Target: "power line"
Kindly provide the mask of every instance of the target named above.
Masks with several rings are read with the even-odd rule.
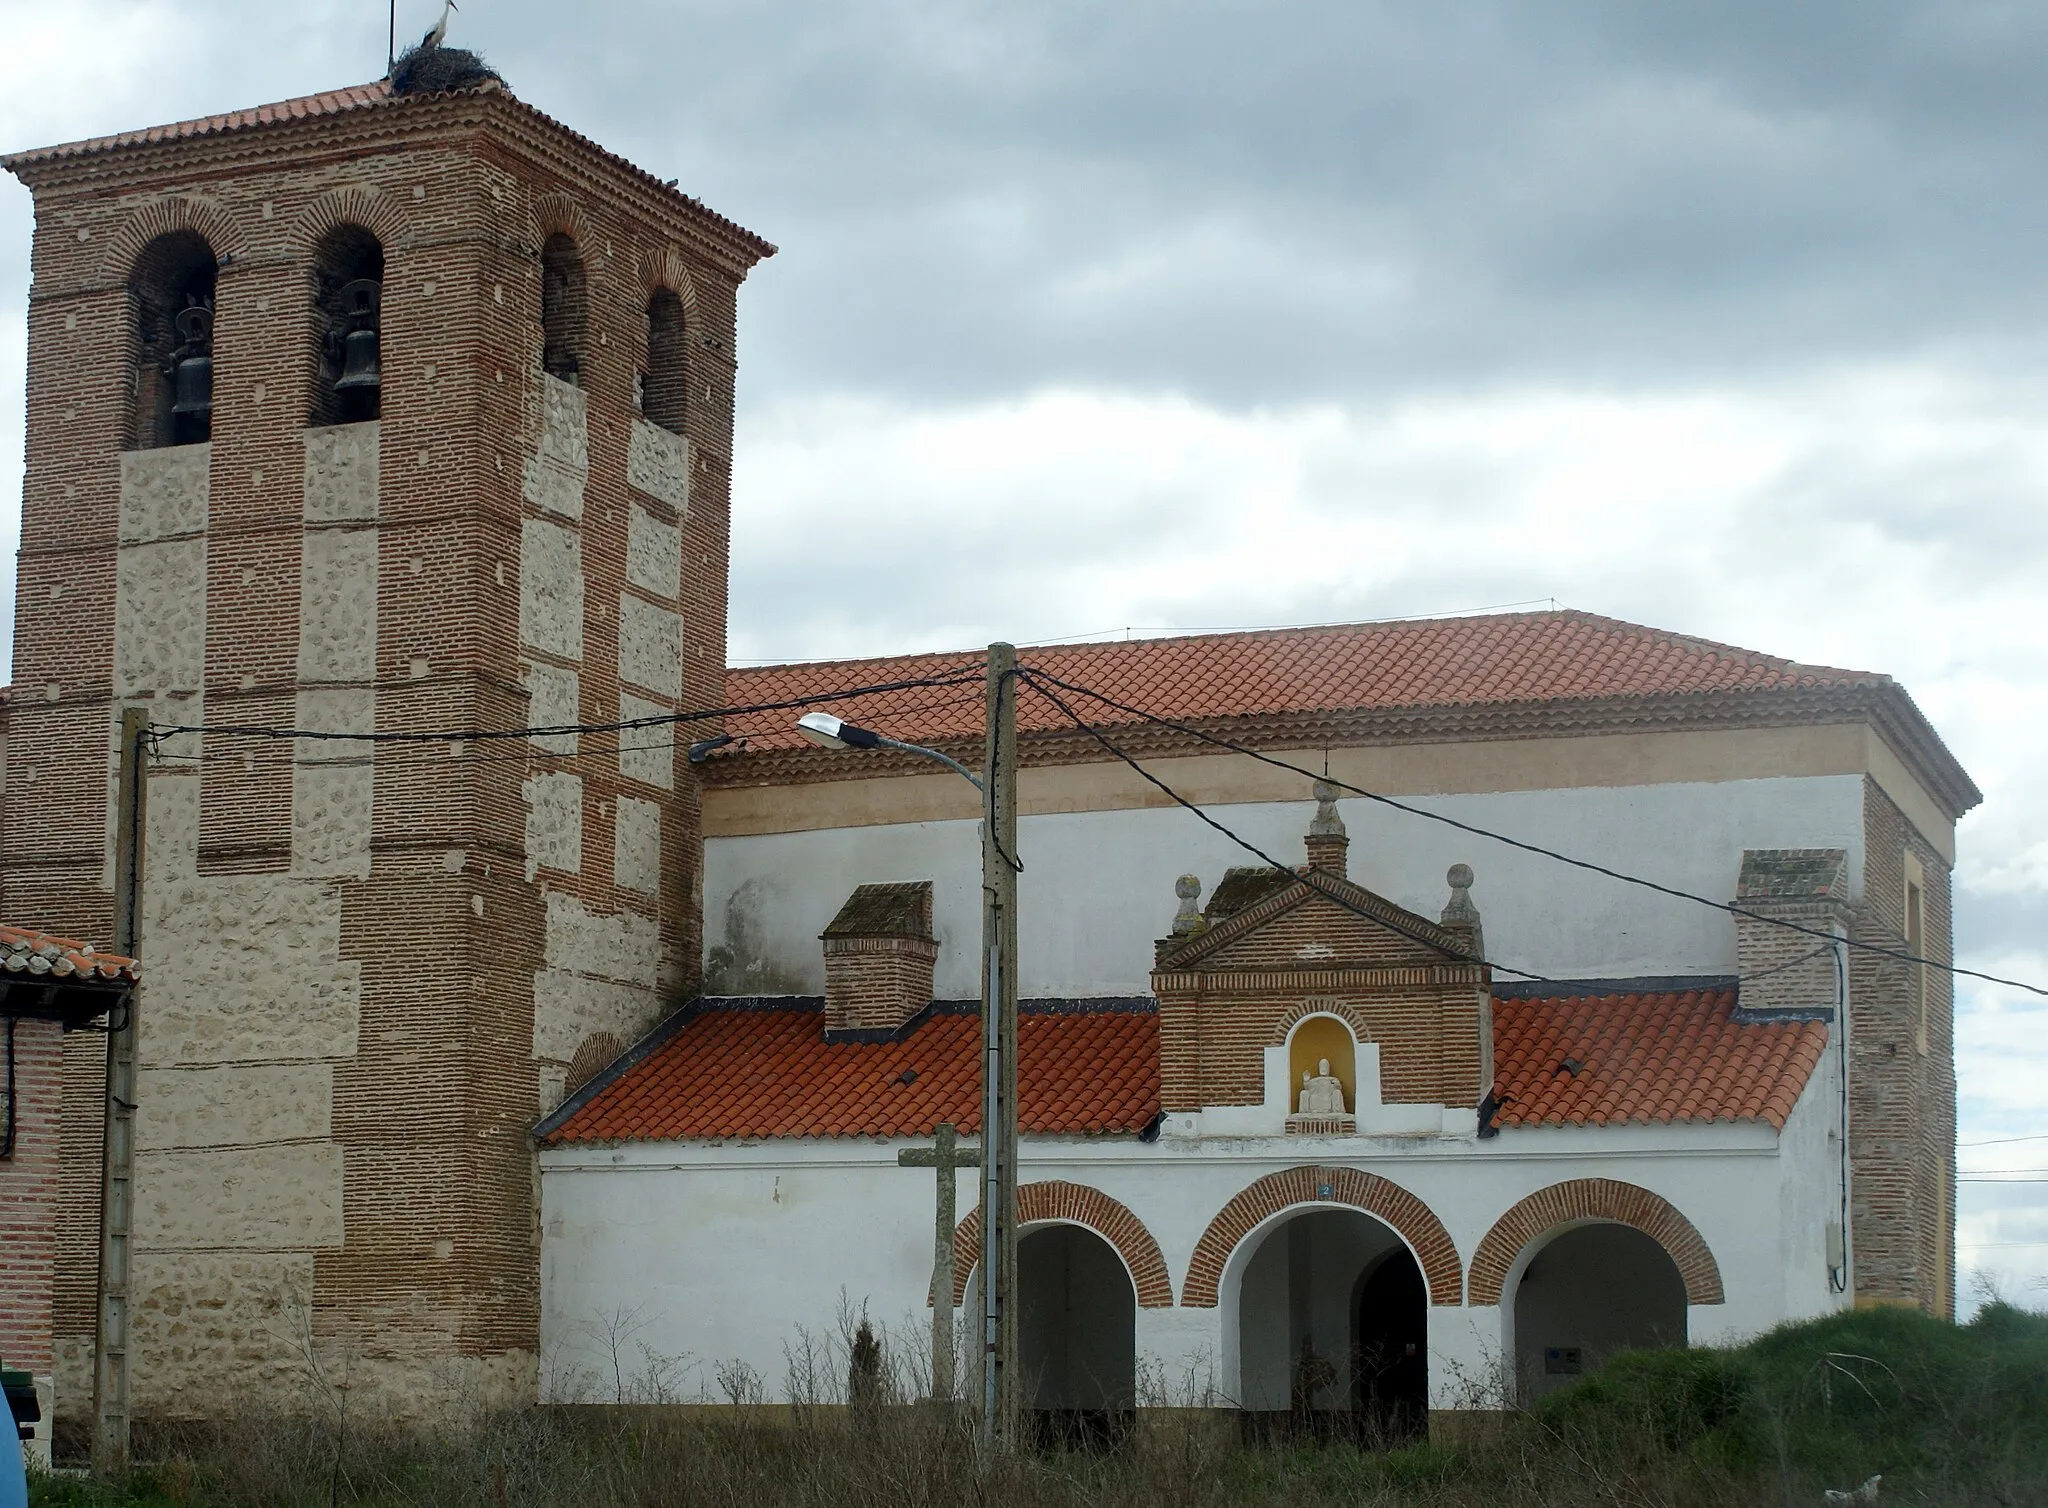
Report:
[[[1979,1141],[1957,1143],[1958,1148],[1969,1148],[2045,1140],[2048,1140],[2048,1133],[2036,1133],[2026,1135],[1998,1138]]]
[[[439,739],[442,748],[417,738],[379,757],[378,768],[388,768],[391,761],[402,761],[409,767],[475,766],[501,764],[528,765],[574,761],[617,754],[658,753],[696,742],[689,738],[666,736],[647,741],[596,743],[589,741],[609,732],[665,731],[664,727],[590,725],[593,731],[586,733],[563,726],[508,731],[506,737],[522,734],[533,739],[578,736],[577,750],[530,747],[503,753],[471,752],[458,748],[465,740],[458,737]],[[302,767],[307,763],[288,749],[273,757],[220,750],[195,754],[158,752],[154,762],[157,769],[197,769],[205,766],[283,769]],[[972,694],[926,701],[915,710],[924,713],[956,705],[982,703],[981,678],[976,676]],[[667,728],[683,722],[736,714],[726,708],[687,714],[665,715]],[[360,754],[317,761],[342,768],[371,758],[367,749]],[[852,691],[832,693],[828,701],[874,693],[867,688],[857,688]],[[195,730],[181,727],[154,730],[159,739]],[[327,741],[343,741],[367,735],[332,733]],[[273,742],[282,744],[289,732],[281,729]],[[771,706],[761,706],[756,711],[777,710]]]
[[[334,731],[260,725],[212,724],[175,724],[151,729],[157,740],[192,733],[277,740],[345,741],[378,744],[419,744],[484,742],[626,731],[701,722],[815,705],[826,702],[931,687],[982,683],[985,673],[975,667],[943,676],[924,677],[853,687],[775,701],[709,708],[696,711],[658,714],[610,722],[564,724],[503,729],[469,729],[415,732],[389,731]]]
[[[1166,796],[1244,850],[1262,860],[1274,872],[1300,884],[1341,909],[1371,921],[1377,925],[1429,947],[1441,949],[1439,944],[1389,919],[1365,910],[1314,881],[1318,871],[1297,869],[1278,860],[1186,798],[1078,715],[1061,697],[1035,683],[1031,688],[1051,703],[1105,749]],[[1572,989],[1577,983],[1513,967],[1479,955],[1465,955],[1470,962],[1535,983]],[[1747,975],[1738,975],[1738,984],[1753,982],[1801,965],[1834,951],[1825,945],[1779,965]]]
[[[1276,859],[1222,823],[1167,784],[1086,721],[1059,696],[1020,672],[1020,677],[1108,751],[1163,794],[1247,852],[1260,859],[1277,874],[1302,885],[1339,908],[1365,918],[1390,931],[1441,952],[1441,944],[1391,920],[1371,913],[1314,881],[1315,870],[1299,870]],[[1466,961],[1535,982],[1556,984],[1560,981],[1468,954]]]
[[[1324,780],[1363,799],[1608,878],[1739,917],[1746,918],[1869,953],[2047,997],[2048,987],[2006,978],[1759,913],[1521,840],[1307,769],[1178,720],[1159,716],[1035,667],[1019,665],[1019,674],[1035,682],[1042,681],[1089,697],[1141,721],[1180,732],[1198,740],[1313,780]],[[1085,730],[1090,726],[1069,711]]]

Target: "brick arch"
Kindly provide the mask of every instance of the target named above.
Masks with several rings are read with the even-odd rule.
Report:
[[[638,264],[641,297],[643,304],[657,291],[664,289],[675,293],[683,305],[686,315],[693,316],[698,312],[697,293],[686,260],[674,245],[643,247]]]
[[[220,263],[246,252],[246,239],[238,222],[217,202],[197,195],[179,194],[158,198],[140,208],[111,239],[103,272],[107,283],[126,284],[143,249],[162,235],[178,231],[192,231],[205,238]]]
[[[566,235],[576,242],[582,255],[588,257],[592,239],[590,227],[581,206],[567,193],[551,192],[535,196],[529,212],[535,256],[549,235],[560,233]]]
[[[1468,1301],[1475,1306],[1498,1306],[1506,1279],[1516,1260],[1531,1244],[1565,1224],[1601,1220],[1630,1226],[1655,1239],[1675,1263],[1684,1282],[1689,1305],[1721,1304],[1726,1300],[1717,1262],[1696,1228],[1678,1209],[1660,1196],[1639,1186],[1610,1179],[1577,1179],[1554,1184],[1522,1199],[1496,1221],[1477,1247],[1471,1266]]]
[[[1304,1001],[1290,1008],[1281,1019],[1270,1041],[1270,1045],[1286,1045],[1296,1025],[1312,1016],[1329,1016],[1343,1021],[1351,1031],[1355,1040],[1362,1045],[1373,1040],[1366,1022],[1356,1009],[1344,1003],[1332,1001]]]
[[[300,215],[294,227],[293,245],[309,250],[329,231],[343,225],[358,224],[375,235],[388,253],[406,238],[411,227],[405,212],[389,195],[369,186],[358,185],[333,190],[313,201]]]
[[[1265,1176],[1241,1191],[1213,1218],[1195,1247],[1181,1299],[1186,1307],[1216,1307],[1223,1271],[1233,1251],[1260,1223],[1299,1204],[1355,1208],[1380,1220],[1401,1235],[1417,1256],[1433,1305],[1457,1305],[1461,1302],[1463,1266],[1455,1245],[1439,1218],[1420,1198],[1379,1175],[1348,1167],[1300,1166]]]
[[[1082,1225],[1101,1237],[1117,1251],[1131,1277],[1140,1308],[1163,1308],[1173,1306],[1172,1280],[1157,1242],[1140,1218],[1124,1204],[1092,1187],[1053,1179],[1019,1186],[1017,1193],[1019,1224],[1059,1222]],[[953,1306],[964,1304],[967,1285],[981,1255],[981,1212],[978,1207],[957,1225],[954,1238]]]

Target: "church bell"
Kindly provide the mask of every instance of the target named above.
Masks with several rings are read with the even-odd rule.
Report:
[[[176,418],[209,419],[212,406],[211,309],[196,304],[175,317],[174,326],[181,340],[174,359],[174,400],[170,411]]]
[[[380,299],[380,284],[375,279],[359,279],[344,286],[341,292],[344,317],[350,327],[344,339],[342,373],[335,383],[336,391],[377,390],[381,388],[380,336],[377,322]]]

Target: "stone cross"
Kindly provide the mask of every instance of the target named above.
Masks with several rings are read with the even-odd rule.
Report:
[[[955,1279],[956,1171],[962,1168],[980,1168],[981,1160],[978,1150],[960,1148],[953,1123],[940,1123],[935,1129],[933,1147],[899,1150],[898,1159],[900,1166],[935,1168],[937,1186],[933,1286],[932,1348],[932,1395],[935,1400],[950,1401],[954,1394],[953,1292]]]

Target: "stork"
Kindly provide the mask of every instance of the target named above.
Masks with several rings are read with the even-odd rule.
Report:
[[[419,45],[421,49],[439,48],[445,38],[451,13],[460,9],[454,0],[444,0],[443,12],[435,25],[426,32]]]

